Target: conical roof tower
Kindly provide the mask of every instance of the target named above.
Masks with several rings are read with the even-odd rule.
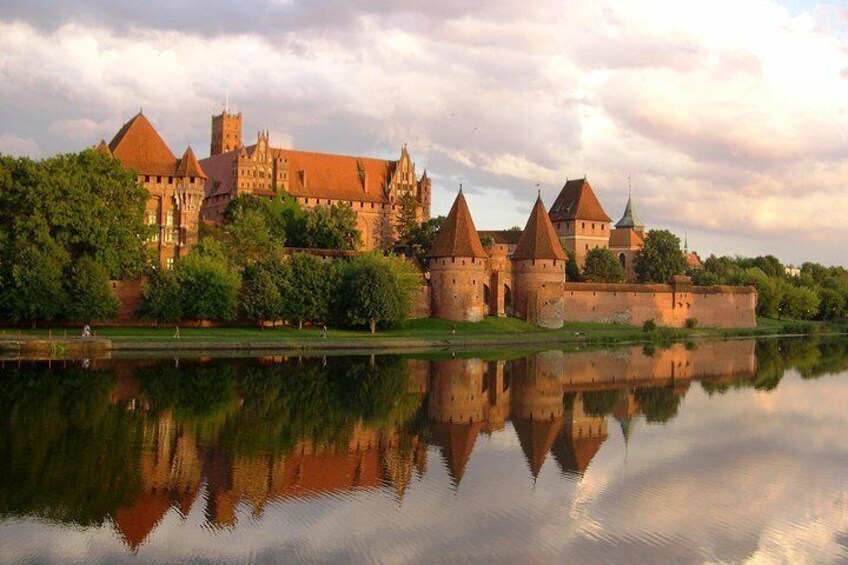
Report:
[[[451,209],[440,230],[436,240],[429,254],[432,258],[451,257],[488,258],[475,227],[466,201],[461,188]]]
[[[540,259],[547,259],[566,260],[566,255],[558,239],[554,228],[540,195],[539,195],[513,254],[513,260]]]

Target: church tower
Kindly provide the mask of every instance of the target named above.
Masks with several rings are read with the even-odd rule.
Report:
[[[235,150],[242,146],[242,113],[231,113],[225,108],[221,114],[212,116],[210,155],[212,156],[223,153]]]

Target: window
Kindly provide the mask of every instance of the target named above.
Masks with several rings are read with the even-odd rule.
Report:
[[[586,226],[585,222],[582,222],[581,228],[582,227],[584,230]]]
[[[626,268],[626,257],[624,253],[620,253],[618,258],[620,263],[623,268]]]
[[[172,211],[168,211],[166,215],[166,221],[165,225],[169,227],[173,226],[174,224],[174,212]]]
[[[174,258],[171,257],[166,259],[166,269],[171,270],[174,268]]]
[[[592,223],[591,225],[591,229],[594,230],[595,230],[595,223]]]
[[[146,220],[147,225],[154,225],[157,223],[156,212],[154,211],[148,211],[147,214],[147,222]]]

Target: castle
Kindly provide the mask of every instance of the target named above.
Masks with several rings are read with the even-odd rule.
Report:
[[[500,232],[482,232],[493,241],[484,249],[461,188],[430,252],[429,284],[423,298],[431,316],[454,321],[480,321],[486,316],[515,316],[535,325],[553,329],[562,327],[566,321],[635,324],[651,320],[660,325],[681,327],[692,320],[705,325],[721,327],[754,327],[757,295],[752,287],[694,287],[688,277],[680,276],[666,284],[601,284],[566,282],[565,271],[567,259],[563,247],[574,252],[578,262],[584,262],[589,249],[609,248],[633,277],[633,257],[644,244],[644,229],[629,198],[623,217],[614,229],[586,179],[567,182],[548,213],[539,195],[516,244],[497,236]]]
[[[645,242],[644,226],[629,198],[623,215],[614,228],[587,179],[568,180],[548,211],[539,197],[522,232],[477,232],[461,188],[430,252],[430,268],[414,309],[417,315],[457,321],[480,321],[486,316],[515,316],[542,327],[560,328],[566,320],[638,324],[651,319],[661,325],[680,326],[695,318],[703,325],[730,327],[755,327],[756,290],[748,287],[694,287],[685,276],[664,285],[590,285],[565,281],[566,248],[581,266],[592,248],[608,248],[622,264],[630,281],[635,281],[634,258]],[[242,145],[242,115],[225,111],[212,117],[210,157],[199,161],[189,146],[178,160],[141,111],[124,125],[108,145],[102,140],[95,150],[118,159],[127,168],[135,171],[139,182],[148,189],[145,223],[158,228],[148,241],[162,268],[170,268],[197,243],[200,222],[220,223],[228,203],[244,194],[267,198],[290,197],[306,209],[320,205],[347,204],[353,209],[362,239],[360,250],[389,249],[396,238],[395,225],[402,201],[413,203],[419,220],[430,219],[431,183],[426,171],[419,177],[405,145],[395,161],[273,148],[267,131],[258,133],[255,145]],[[124,305],[120,321],[131,322],[133,307],[140,299],[140,286],[117,280],[114,285]],[[492,241],[484,249],[481,233]],[[686,252],[691,265],[698,258]]]

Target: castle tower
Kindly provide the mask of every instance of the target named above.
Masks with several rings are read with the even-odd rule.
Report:
[[[567,249],[575,254],[578,264],[582,267],[585,262],[585,257],[589,250],[598,247],[607,248],[609,243],[611,220],[602,207],[587,180],[583,179],[567,181],[551,208],[549,217],[555,226],[556,233]]]
[[[559,328],[563,326],[563,287],[566,257],[540,196],[536,202],[516,248],[512,256],[513,265],[514,305],[515,315],[530,323],[549,328]]]
[[[610,235],[609,244],[609,249],[618,260],[626,272],[628,281],[636,281],[634,262],[636,254],[644,246],[644,225],[636,214],[632,201],[629,196],[623,216],[616,224]]]
[[[242,113],[230,113],[226,108],[221,114],[212,116],[210,155],[212,156],[231,151],[242,147]]]
[[[485,316],[487,308],[484,299],[484,286],[487,255],[483,248],[476,230],[463,194],[461,189],[444,223],[430,252],[431,312],[433,317],[456,321],[481,321]]]

